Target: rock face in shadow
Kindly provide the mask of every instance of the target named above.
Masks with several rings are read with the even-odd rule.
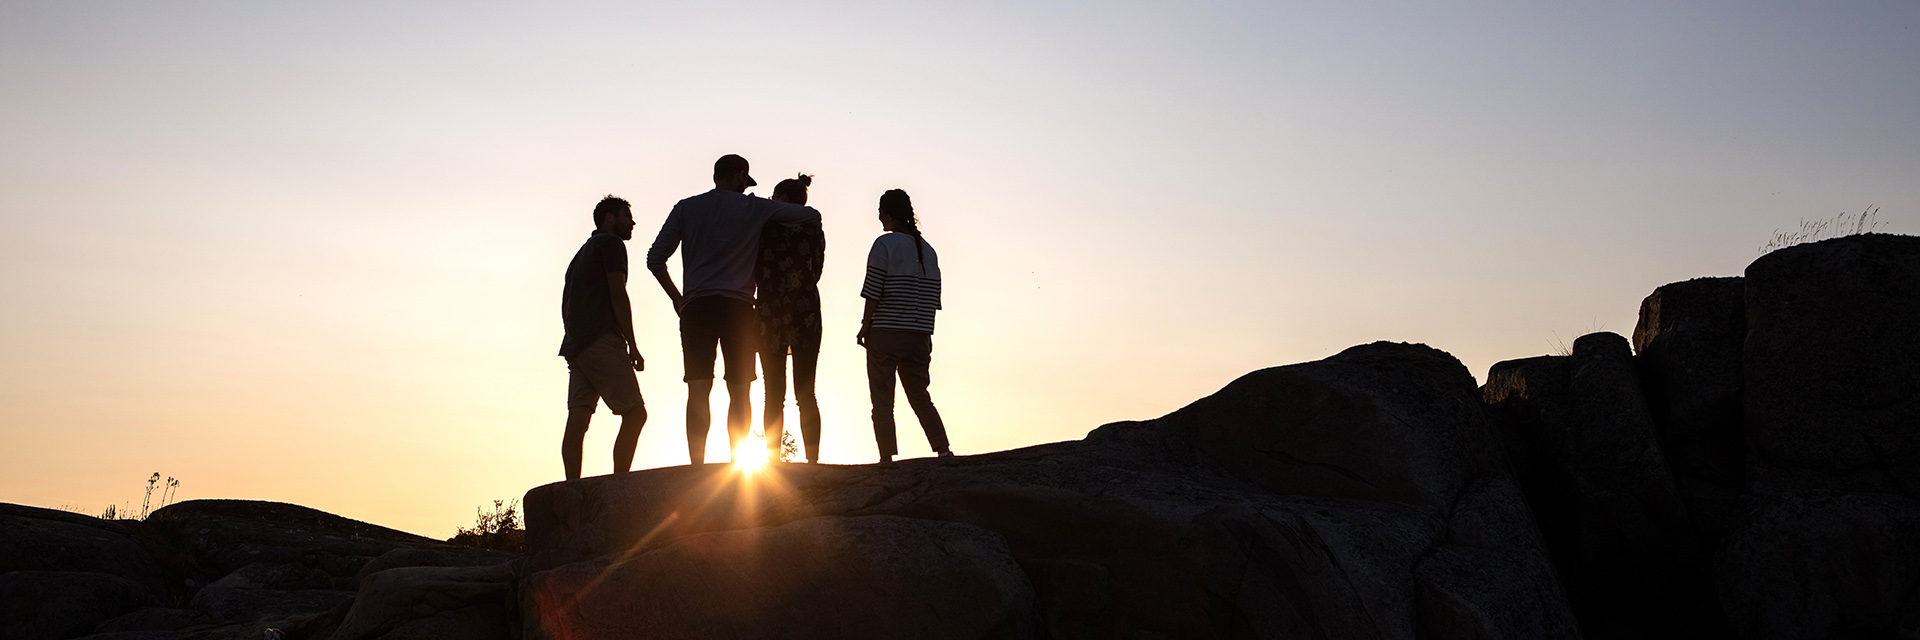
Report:
[[[10,640],[59,640],[85,634],[100,623],[134,610],[153,604],[153,597],[145,587],[124,577],[98,572],[44,571],[27,570],[0,574],[0,636]]]
[[[1698,278],[1659,287],[1643,301],[1632,341],[1647,403],[1660,433],[1660,442],[1681,495],[1696,526],[1707,539],[1717,538],[1724,530],[1745,487],[1741,356],[1746,336],[1744,278]]]
[[[1741,637],[1758,640],[1821,638],[1913,637],[1920,625],[1920,509],[1920,503],[1897,495],[1802,492],[1759,498],[1736,525],[1718,554],[1716,579],[1730,617]]]
[[[1742,363],[1746,381],[1745,418],[1755,457],[1752,468],[1758,493],[1814,489],[1903,493],[1911,497],[1920,493],[1920,329],[1920,237],[1866,234],[1779,249],[1760,258],[1747,268],[1745,295],[1748,329]]]
[[[458,638],[466,640],[507,640],[513,637],[514,608],[510,588],[514,581],[514,571],[510,564],[486,567],[445,567],[429,566],[403,567],[371,573],[365,577],[352,605],[330,640],[371,640],[379,638]]]
[[[999,535],[971,525],[887,516],[809,518],[778,526],[688,535],[645,553],[573,564],[533,575],[523,592],[524,609],[542,621],[540,637],[589,640],[599,638],[925,638],[929,639],[1030,638],[1035,631],[1032,588]]]
[[[132,580],[156,596],[166,594],[171,585],[160,565],[125,525],[69,512],[0,503],[0,574],[23,570],[106,573]]]
[[[96,635],[102,640],[258,639],[271,627],[290,640],[322,640],[333,632],[347,612],[362,571],[421,565],[500,565],[519,555],[456,546],[294,505],[263,501],[188,501],[156,511],[146,520],[105,521],[64,512],[0,503],[0,638],[69,638]],[[502,597],[491,605],[495,619],[511,618],[510,598]],[[507,570],[493,587],[503,594],[513,579]]]
[[[1546,356],[1494,364],[1482,393],[1491,413],[1508,434],[1525,491],[1576,610],[1590,637],[1718,633],[1724,626],[1714,606],[1707,557],[1686,514],[1657,437],[1655,425],[1644,400],[1626,339],[1610,332],[1578,337],[1569,356]]]
[[[1107,425],[1086,439],[967,458],[946,466],[930,460],[905,462],[895,469],[786,464],[747,479],[724,467],[661,469],[538,487],[524,499],[534,559],[633,557],[709,531],[755,531],[819,517],[895,516],[970,525],[998,535],[1033,589],[1034,635],[1045,637],[1294,637],[1307,638],[1576,637],[1574,624],[1517,489],[1481,413],[1472,377],[1451,356],[1421,345],[1378,343],[1356,347],[1326,360],[1256,372],[1183,410],[1154,421]],[[593,604],[605,612],[638,611],[617,592],[600,592]],[[535,606],[524,625],[554,624]],[[859,584],[831,584],[826,591],[857,591]]]

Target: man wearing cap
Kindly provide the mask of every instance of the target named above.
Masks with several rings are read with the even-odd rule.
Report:
[[[679,201],[672,209],[647,254],[646,263],[679,313],[686,382],[689,388],[686,417],[689,458],[693,464],[704,464],[707,435],[711,427],[709,400],[713,384],[716,343],[722,356],[729,401],[727,419],[730,451],[736,451],[751,427],[750,385],[755,379],[757,320],[753,311],[754,285],[753,274],[761,231],[770,222],[820,224],[821,214],[813,208],[745,195],[744,190],[757,184],[749,174],[749,163],[739,155],[727,154],[714,162],[714,190]],[[666,267],[666,260],[684,245],[681,258],[685,293],[677,288]]]

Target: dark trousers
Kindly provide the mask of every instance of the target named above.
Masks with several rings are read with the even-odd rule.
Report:
[[[821,428],[821,417],[815,391],[815,385],[821,337],[816,329],[810,336],[803,336],[794,344],[781,344],[763,339],[760,355],[765,395],[763,411],[763,426],[769,449],[774,453],[773,459],[778,459],[782,434],[784,430],[784,413],[786,401],[787,356],[791,354],[793,366],[792,377],[795,399],[799,413],[801,439],[806,460],[817,463]]]
[[[894,411],[894,388],[896,376],[934,452],[948,452],[950,447],[943,422],[929,395],[930,376],[931,334],[882,329],[870,329],[866,338],[867,368],[873,408],[872,416],[876,438],[882,455],[898,455]]]
[[[710,392],[715,369],[715,349],[717,344],[722,357],[729,399],[727,418],[730,450],[747,437],[751,423],[750,399],[746,390],[755,377],[754,358],[757,350],[758,322],[751,302],[723,296],[703,296],[684,303],[680,311],[680,328],[685,376],[690,388],[686,418],[690,462],[703,463],[708,432],[711,428],[708,398],[704,393],[693,393],[696,385]]]

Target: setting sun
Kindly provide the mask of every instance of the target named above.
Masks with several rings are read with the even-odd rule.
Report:
[[[769,460],[769,454],[762,434],[756,433],[747,437],[734,451],[733,462],[745,473],[752,473],[765,467]]]

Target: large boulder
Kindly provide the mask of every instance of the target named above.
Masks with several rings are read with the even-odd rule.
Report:
[[[308,564],[295,562],[280,564],[258,563],[241,568],[199,590],[190,601],[191,607],[221,621],[238,622],[324,612],[352,598],[354,592],[333,589],[334,579],[324,571]]]
[[[1643,300],[1632,339],[1643,390],[1681,496],[1697,529],[1711,539],[1723,532],[1736,501],[1745,489],[1741,357],[1746,334],[1744,278],[1698,278],[1661,286]]]
[[[479,562],[498,562],[507,555],[474,550],[292,504],[242,500],[194,500],[175,504],[156,511],[145,524],[172,546],[183,550],[190,560],[195,583],[206,585],[249,565],[300,565],[323,571],[332,582],[326,589],[353,590],[361,570],[374,559],[397,549],[416,548],[429,555],[451,558],[477,558]]]
[[[206,613],[200,610],[159,607],[150,607],[131,612],[108,620],[100,624],[94,629],[95,633],[126,633],[178,631],[198,627],[212,627],[218,622]]]
[[[390,569],[410,567],[484,567],[499,565],[514,559],[519,554],[461,546],[406,546],[393,549],[369,561],[361,567],[355,578],[356,585],[364,582],[369,575]]]
[[[1757,500],[1730,532],[1716,559],[1716,583],[1730,619],[1742,637],[1751,640],[1782,640],[1808,638],[1913,638],[1920,629],[1920,502],[1890,494],[1848,494],[1821,491],[1779,494]]]
[[[652,638],[1031,638],[1035,631],[1032,590],[999,535],[969,525],[881,516],[858,518],[812,518],[774,527],[684,536],[661,548],[632,557],[568,565],[534,575],[521,600],[541,624],[530,632],[532,637],[577,639],[647,637]]]
[[[71,572],[95,572],[120,576],[140,584],[156,596],[164,596],[172,586],[161,566],[143,545],[139,542],[125,523],[103,520],[68,512],[0,502],[0,573],[25,570]]]
[[[1216,393],[1159,420],[1189,435],[1198,454],[1256,485],[1279,494],[1379,500],[1437,507],[1449,505],[1470,476],[1487,468],[1496,449],[1485,430],[1470,374],[1449,354],[1420,345],[1378,343],[1354,347],[1326,360],[1266,369],[1247,374]]]
[[[1747,331],[1743,360],[1745,421],[1755,456],[1750,481],[1760,493],[1819,489],[1898,493],[1920,497],[1920,329],[1920,237],[1866,233],[1784,248],[1761,257],[1747,268],[1745,292]]]
[[[1575,636],[1573,620],[1497,442],[1488,432],[1472,378],[1453,357],[1421,345],[1378,343],[1354,348],[1326,360],[1253,373],[1194,405],[1156,421],[1107,424],[1081,440],[965,458],[951,464],[911,459],[892,469],[779,464],[751,477],[719,465],[649,470],[537,487],[525,499],[533,565],[560,558],[651,553],[684,537],[719,531],[754,531],[819,516],[895,516],[972,525],[998,534],[1033,588],[1042,632],[1049,637],[1268,637],[1359,638]],[[821,586],[833,592],[858,585]]]
[[[511,593],[516,574],[510,565],[486,567],[448,567],[426,566],[403,567],[374,572],[364,577],[352,605],[330,640],[418,639],[508,640],[514,636],[515,607]]]
[[[1508,434],[1526,493],[1575,607],[1588,628],[1641,628],[1642,634],[1717,628],[1720,615],[1712,601],[1708,558],[1691,525],[1662,452],[1651,415],[1642,396],[1627,341],[1619,335],[1605,332],[1578,337],[1569,356],[1548,356],[1498,363],[1491,368],[1483,393],[1489,410]],[[1667,608],[1679,603],[1684,609],[1665,611],[1649,620],[1644,614],[1651,608]]]
[[[95,572],[48,571],[27,570],[0,574],[0,637],[9,640],[61,640],[87,634],[101,623],[137,609],[155,604],[152,594],[138,582],[119,576]]]

